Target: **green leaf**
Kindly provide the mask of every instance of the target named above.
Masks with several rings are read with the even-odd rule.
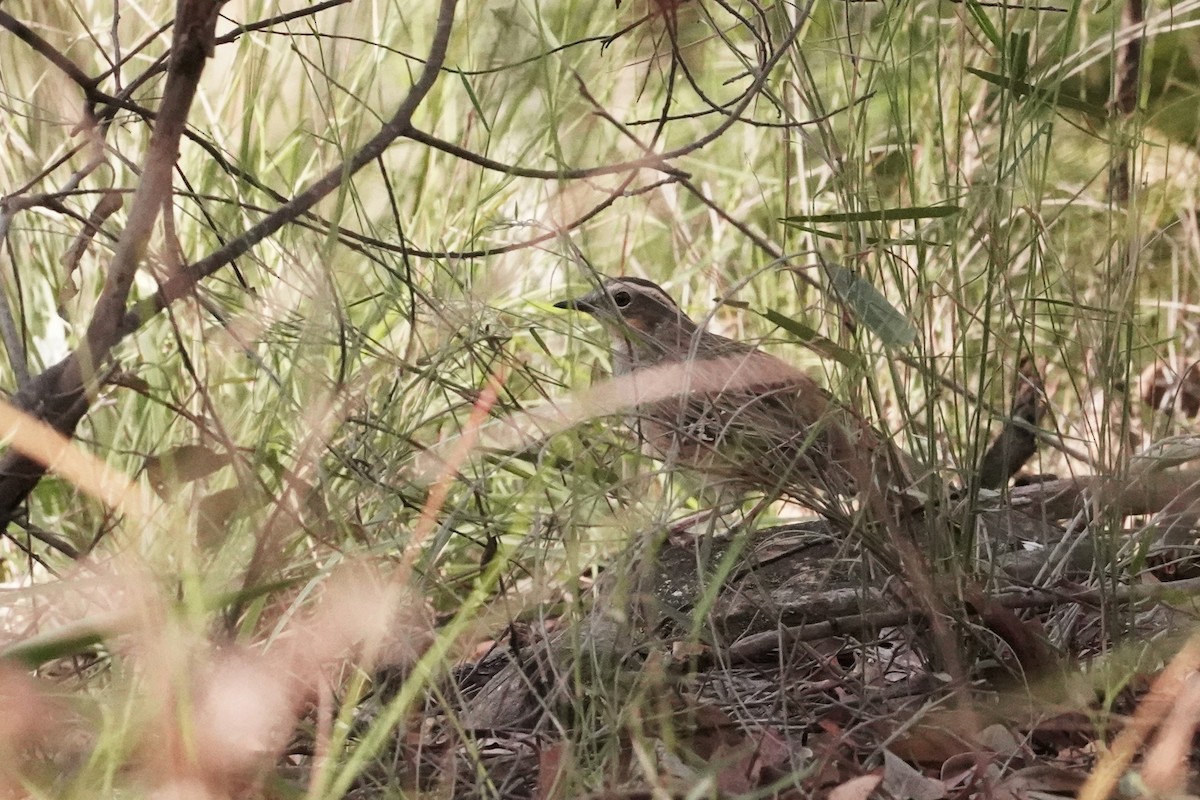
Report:
[[[304,582],[299,578],[285,578],[248,587],[217,594],[205,601],[205,607],[214,610],[223,610],[243,606],[254,600],[265,597],[273,593],[293,588]]]
[[[997,51],[1002,51],[1004,46],[1001,35],[989,18],[987,10],[976,0],[966,0],[965,7],[980,29]]]
[[[881,339],[885,346],[899,348],[909,346],[916,338],[918,331],[909,319],[897,309],[870,283],[851,270],[828,263],[825,268],[832,288],[843,302],[851,308],[857,318]]]
[[[1005,53],[1005,59],[1009,66],[1008,71],[1013,77],[1023,81],[1029,72],[1029,55],[1031,36],[1030,31],[1010,32],[1009,45]]]
[[[0,650],[0,661],[15,661],[30,669],[34,669],[50,661],[80,654],[102,641],[113,632],[105,629],[105,624],[90,621],[68,624],[52,630],[34,635],[10,645]]]
[[[849,212],[839,212],[822,214],[790,216],[782,218],[782,222],[791,225],[802,223],[838,223],[934,219],[949,217],[958,212],[960,207],[953,205],[937,206],[906,207]]]
[[[862,360],[858,355],[836,344],[811,327],[797,320],[772,309],[768,309],[764,312],[756,312],[769,321],[795,336],[820,355],[830,358],[850,367],[861,367]]]
[[[968,67],[968,71],[988,82],[1012,92],[1020,97],[1028,96],[1046,103],[1081,112],[1099,119],[1108,119],[1109,113],[1105,107],[1067,96],[1006,76]]]
[[[869,246],[912,246],[949,247],[952,243],[920,238],[906,238],[900,239],[889,237],[879,237],[867,236],[862,238],[863,243]],[[794,227],[807,232],[815,236],[836,241],[844,241],[847,236],[843,233],[836,233],[805,225],[789,223]]]
[[[485,129],[488,133],[492,132],[487,116],[473,88],[465,75],[459,72],[460,81],[467,93],[468,97],[480,120]]]

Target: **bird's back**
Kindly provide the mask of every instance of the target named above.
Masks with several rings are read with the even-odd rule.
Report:
[[[810,377],[774,357],[745,344],[706,333],[685,359],[688,374],[678,392],[667,398],[638,408],[637,417],[642,438],[654,455],[719,480],[790,495],[803,502],[817,490],[835,494],[853,493],[866,460],[872,460],[879,439],[863,420],[834,402]]]

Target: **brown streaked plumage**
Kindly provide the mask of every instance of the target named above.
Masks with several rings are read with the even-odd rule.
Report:
[[[603,324],[611,338],[616,375],[644,375],[648,382],[668,373],[677,385],[665,398],[636,407],[636,426],[650,454],[721,481],[783,494],[813,508],[827,507],[822,497],[855,493],[869,483],[881,490],[893,485],[888,450],[877,433],[857,415],[839,405],[807,375],[755,347],[702,330],[655,283],[637,278],[606,279],[599,288],[578,298],[557,303],[556,307],[587,312]],[[680,379],[679,364],[687,367]]]

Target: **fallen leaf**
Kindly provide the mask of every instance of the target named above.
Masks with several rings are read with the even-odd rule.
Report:
[[[869,800],[875,790],[883,780],[883,775],[880,771],[854,778],[832,789],[827,796],[827,800]]]
[[[882,786],[884,790],[898,800],[942,800],[947,794],[945,786],[941,781],[925,776],[889,750],[884,751],[885,762]]]
[[[542,749],[538,755],[538,772],[537,781],[534,793],[534,800],[556,800],[564,796],[563,789],[567,762],[568,742],[559,742]]]
[[[997,785],[997,794],[1001,797],[1010,797],[1023,798],[1033,791],[1050,794],[1061,794],[1074,797],[1085,778],[1084,774],[1049,765],[1035,765],[1015,771]]]

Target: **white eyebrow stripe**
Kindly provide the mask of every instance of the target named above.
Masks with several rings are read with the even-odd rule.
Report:
[[[678,308],[678,304],[660,287],[649,282],[644,283],[640,280],[624,279],[611,279],[605,289],[611,297],[616,288],[624,288],[639,294],[655,298],[661,303],[671,308]]]

